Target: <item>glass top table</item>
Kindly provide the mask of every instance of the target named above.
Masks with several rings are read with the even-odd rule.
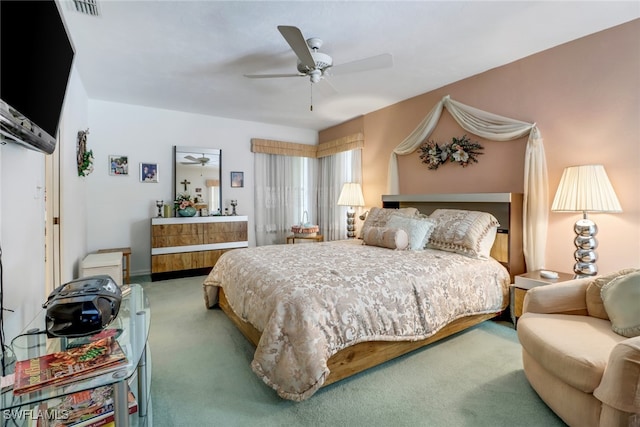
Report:
[[[127,363],[115,371],[61,385],[54,385],[32,392],[15,396],[12,389],[2,391],[0,402],[0,418],[19,425],[29,416],[29,411],[41,402],[73,393],[102,386],[114,385],[114,401],[116,425],[125,427],[131,424],[136,425],[144,425],[149,401],[146,366],[146,350],[150,321],[150,306],[142,287],[136,284],[122,286],[123,295],[118,315],[105,329],[120,329],[117,340],[127,357]],[[47,337],[45,324],[46,310],[42,309],[38,314],[10,344],[17,360],[24,360],[64,350],[75,338]],[[138,407],[138,417],[129,417],[127,399],[128,389],[127,382],[137,373],[138,375],[137,393]],[[138,421],[142,416],[143,422]]]

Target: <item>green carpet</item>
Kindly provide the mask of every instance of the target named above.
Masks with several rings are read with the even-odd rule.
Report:
[[[445,426],[564,426],[563,422],[543,403],[529,385],[522,370],[520,347],[515,331],[509,323],[489,321],[449,338],[322,389],[309,399],[299,403],[282,400],[251,371],[250,364],[254,349],[219,309],[206,310],[201,286],[204,276],[155,282],[141,282],[151,304],[151,326],[149,342],[152,356],[152,418],[154,427],[195,426]]]

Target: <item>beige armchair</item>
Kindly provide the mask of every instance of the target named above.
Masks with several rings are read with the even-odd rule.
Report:
[[[547,405],[570,426],[611,426],[640,427],[640,336],[629,338],[615,333],[600,298],[601,283],[590,277],[531,289],[525,296],[523,314],[518,323],[517,333],[522,346],[524,374],[533,388]]]

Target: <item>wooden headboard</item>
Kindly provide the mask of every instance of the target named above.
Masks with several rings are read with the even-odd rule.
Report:
[[[490,255],[503,264],[509,271],[513,281],[514,276],[526,272],[523,250],[523,195],[519,193],[467,193],[465,194],[424,194],[402,195],[382,195],[383,208],[393,208],[416,207],[422,214],[429,215],[436,209],[459,209],[481,211],[490,213],[496,217],[500,224],[496,238]]]

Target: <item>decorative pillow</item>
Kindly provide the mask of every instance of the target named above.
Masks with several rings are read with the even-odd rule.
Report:
[[[607,275],[596,277],[588,286],[586,292],[586,305],[589,316],[606,320],[610,320],[607,312],[604,306],[601,294],[602,287],[619,277],[640,270],[636,269],[623,269]]]
[[[377,246],[386,248],[403,250],[408,248],[409,242],[409,238],[406,232],[402,229],[382,227],[369,227],[363,235],[363,240],[366,245]]]
[[[415,208],[407,208],[395,209],[372,207],[367,215],[362,227],[360,238],[363,238],[366,231],[369,227],[385,227],[390,217],[394,214],[409,217],[414,217],[418,215],[418,210]]]
[[[640,336],[640,272],[634,272],[616,278],[602,287],[601,296],[607,313],[611,321],[613,331],[620,335],[631,338],[632,337]]]
[[[408,236],[409,244],[409,249],[414,250],[423,250],[435,226],[435,221],[429,218],[407,217],[399,215],[392,215],[388,221],[386,226],[393,228],[398,228],[404,230]]]
[[[429,248],[453,252],[476,258],[489,258],[491,249],[494,242],[499,224],[494,216],[486,212],[449,209],[437,209],[429,217],[436,221],[435,228],[429,239],[427,246]]]

